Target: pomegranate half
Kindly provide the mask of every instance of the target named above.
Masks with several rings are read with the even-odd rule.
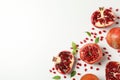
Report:
[[[110,26],[114,23],[116,18],[115,19],[115,14],[113,13],[111,9],[105,9],[104,7],[100,7],[99,10],[95,11],[92,15],[91,17],[91,21],[92,23],[95,27],[102,28]]]
[[[120,80],[120,63],[115,61],[111,61],[107,63],[106,68],[106,80]]]
[[[74,64],[75,58],[73,54],[71,52],[67,51],[61,51],[57,57],[53,57],[53,61],[55,62],[55,67],[58,72],[62,74],[66,74],[70,73]]]
[[[107,33],[106,40],[110,47],[111,46],[112,48],[119,49],[120,49],[120,27],[115,27],[113,28]]]
[[[85,62],[89,64],[92,64],[98,62],[102,57],[102,51],[98,44],[94,43],[89,43],[85,45],[80,49],[80,58]]]

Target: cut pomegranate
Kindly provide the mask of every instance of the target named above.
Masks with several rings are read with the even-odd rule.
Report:
[[[113,61],[109,62],[106,66],[106,80],[120,80],[120,63],[115,61]]]
[[[89,43],[85,45],[80,49],[80,58],[85,62],[89,64],[92,64],[99,61],[102,57],[102,51],[98,44],[93,43]]]
[[[58,72],[62,74],[66,74],[70,73],[74,64],[75,59],[73,54],[71,52],[67,51],[62,51],[62,53],[61,51],[57,57],[53,57],[53,61],[55,62],[55,67]]]
[[[104,7],[100,7],[99,10],[96,11],[92,14],[91,19],[92,24],[96,27],[101,28],[110,26],[114,23],[116,18],[114,13],[113,13],[111,9],[105,9]]]

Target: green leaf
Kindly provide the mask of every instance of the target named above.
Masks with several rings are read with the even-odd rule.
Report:
[[[87,33],[86,31],[87,35],[91,37],[91,33],[87,31]]]
[[[99,42],[99,38],[98,36],[95,40],[95,43],[98,43]]]
[[[62,78],[58,75],[57,75],[52,78],[57,80]]]
[[[74,49],[78,48],[77,47],[75,42],[72,42],[72,48]]]
[[[76,71],[72,71],[71,73],[71,77],[75,76],[76,75]]]

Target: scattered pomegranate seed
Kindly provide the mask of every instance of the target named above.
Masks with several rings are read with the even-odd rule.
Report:
[[[52,68],[52,70],[55,70],[55,68]]]
[[[79,73],[77,73],[77,75],[82,75]]]
[[[52,72],[55,74],[56,74],[56,72]]]
[[[99,68],[96,68],[96,70],[99,70]]]
[[[84,67],[88,66],[86,65],[88,64],[84,64]]]
[[[76,80],[74,77],[72,80]]]
[[[93,30],[95,30],[95,28],[90,28]]]
[[[78,43],[76,46],[77,47],[79,47]]]
[[[116,22],[116,24],[119,24],[119,22]]]
[[[116,9],[116,11],[119,11],[119,9]]]
[[[87,70],[85,67],[84,71],[86,72]]]
[[[93,32],[91,32],[91,35],[93,35]]]
[[[77,69],[80,69],[78,68],[80,67],[76,66]]]
[[[94,35],[97,35],[97,33],[94,33]]]
[[[71,46],[70,49],[73,49]]]
[[[84,40],[84,43],[86,43],[86,40]]]
[[[108,8],[112,10],[112,7]]]
[[[106,33],[106,30],[103,30],[104,33]]]
[[[104,52],[103,55],[104,56],[105,56]]]
[[[117,18],[118,19],[120,19],[119,15]]]
[[[75,51],[78,52],[78,50]]]
[[[105,46],[104,48],[103,46],[103,50],[106,50]]]
[[[66,76],[63,77],[66,78]]]
[[[96,38],[96,36],[93,37]]]
[[[86,40],[89,40],[89,38],[86,38]]]
[[[105,52],[105,54],[108,54],[108,52]]]
[[[99,34],[102,34],[102,31],[99,31]]]
[[[80,44],[82,44],[84,43],[80,41]]]
[[[48,70],[51,72],[52,72],[52,70]]]
[[[76,60],[80,61],[82,59],[79,58]]]
[[[77,63],[77,65],[82,66],[82,64],[81,63]]]
[[[93,39],[90,39],[90,41],[93,41]]]
[[[100,61],[98,64],[101,65],[102,65]]]
[[[93,66],[90,66],[90,69],[93,69]]]
[[[113,55],[108,55],[110,57]]]
[[[110,60],[110,57],[106,58],[109,60]]]

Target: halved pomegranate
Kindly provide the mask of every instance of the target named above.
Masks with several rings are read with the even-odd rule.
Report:
[[[61,51],[57,57],[53,57],[53,61],[55,62],[55,67],[58,72],[62,74],[66,74],[70,73],[74,64],[75,58],[73,54],[71,52],[67,51],[62,51],[62,53]]]
[[[111,46],[112,48],[119,49],[120,49],[120,27],[115,27],[113,28],[107,33],[106,40],[110,47]]]
[[[109,62],[106,66],[106,80],[120,80],[120,63],[115,61],[113,61]]]
[[[115,14],[113,13],[111,9],[105,9],[104,7],[100,7],[99,10],[96,11],[92,14],[91,19],[92,24],[96,27],[101,28],[110,26],[114,23],[116,18],[115,19]]]
[[[85,62],[89,64],[92,64],[99,61],[102,57],[102,51],[98,44],[94,43],[89,43],[85,45],[80,49],[80,58]]]

